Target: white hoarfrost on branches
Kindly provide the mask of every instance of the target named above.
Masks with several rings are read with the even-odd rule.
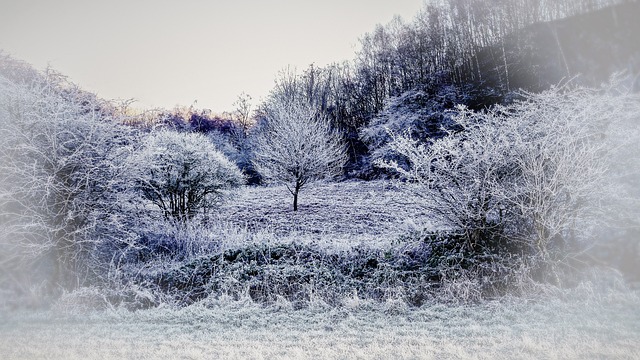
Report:
[[[129,174],[143,198],[149,201],[161,211],[164,218],[185,221],[199,213],[206,212],[217,205],[221,198],[224,190],[241,185],[244,181],[244,177],[240,170],[219,151],[215,147],[206,136],[196,133],[182,133],[162,130],[151,134],[144,140],[141,150],[130,156],[128,160]]]
[[[116,196],[122,187],[118,149],[130,139],[130,130],[117,124],[117,116],[107,103],[98,101],[94,95],[81,91],[52,71],[27,79],[9,80],[0,74],[0,190],[0,268],[15,275],[12,286],[30,286],[28,277],[37,271],[46,275],[48,289],[80,282],[79,278],[90,277],[100,270],[93,262],[97,249],[108,243],[126,241],[128,230],[124,227]]]
[[[427,144],[414,140],[411,136],[394,134],[391,148],[409,161],[407,168],[392,161],[378,161],[380,166],[395,170],[415,186],[416,194],[443,227],[464,232],[471,247],[478,245],[481,241],[504,236],[526,246],[538,254],[546,256],[552,247],[564,247],[586,239],[597,230],[618,226],[638,226],[638,190],[630,179],[637,179],[640,174],[640,163],[638,159],[640,100],[638,95],[624,90],[621,82],[615,81],[604,89],[557,88],[538,94],[523,94],[523,99],[510,105],[476,113],[460,107],[455,120],[462,130]]]
[[[286,103],[277,100],[267,112],[263,130],[257,137],[255,143],[255,152],[253,161],[255,168],[267,182],[284,184],[294,197],[293,204],[294,211],[298,210],[298,193],[309,182],[325,179],[330,179],[340,175],[347,160],[344,144],[338,133],[332,130],[328,121],[324,115],[310,106],[296,102]]]
[[[389,144],[392,140],[391,134],[409,130],[414,139],[426,141],[444,136],[447,128],[452,128],[451,113],[450,109],[463,100],[463,96],[453,86],[446,86],[430,92],[419,90],[407,91],[398,96],[389,98],[385,101],[385,107],[369,121],[369,125],[360,130],[360,139],[365,142],[374,160],[401,160],[393,157],[399,155],[390,149]]]

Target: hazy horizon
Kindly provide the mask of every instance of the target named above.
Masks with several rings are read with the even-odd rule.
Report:
[[[129,3],[122,0],[97,3],[72,0],[55,3],[41,0],[28,0],[6,4],[0,16],[0,49],[18,59],[25,61],[40,70],[49,66],[67,76],[75,83],[105,99],[135,99],[134,108],[172,108],[177,105],[192,105],[217,112],[230,111],[238,95],[245,92],[252,96],[255,105],[268,93],[278,72],[288,66],[302,70],[313,63],[319,66],[353,59],[361,36],[373,30],[376,24],[386,24],[397,14],[410,21],[423,5],[423,0],[373,1],[361,0],[316,2],[289,0],[256,1],[248,0],[226,1],[138,1]]]

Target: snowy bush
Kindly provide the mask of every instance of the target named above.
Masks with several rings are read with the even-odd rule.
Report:
[[[637,159],[639,136],[640,101],[638,95],[627,92],[619,81],[603,89],[557,88],[538,94],[523,94],[523,100],[508,106],[499,106],[487,111],[475,112],[462,108],[454,119],[462,131],[454,132],[428,145],[405,134],[393,134],[392,149],[410,161],[406,168],[393,161],[379,162],[380,166],[395,170],[409,181],[407,188],[414,188],[417,197],[434,215],[442,227],[461,233],[468,248],[481,252],[492,243],[506,237],[522,251],[526,250],[548,259],[551,251],[570,248],[587,239],[598,229],[638,223],[637,190],[628,179],[638,178],[640,165]]]
[[[127,160],[129,175],[143,199],[148,201],[161,211],[163,218],[185,222],[199,213],[205,213],[216,206],[221,199],[224,190],[241,185],[244,181],[244,177],[238,168],[216,149],[206,136],[198,133],[179,133],[168,129],[151,133],[144,141],[140,150],[132,154]]]
[[[114,242],[128,242],[130,233],[119,207],[118,196],[123,188],[120,149],[131,140],[131,130],[118,124],[118,116],[107,103],[101,102],[93,95],[83,92],[52,71],[36,77],[12,81],[0,75],[0,197],[0,247],[0,265],[13,282],[10,286],[21,288],[20,293],[34,281],[38,283],[45,282],[49,290],[84,282],[104,269],[95,260],[103,255],[98,252]]]
[[[330,124],[325,117],[312,107],[297,102],[287,103],[275,101],[267,111],[265,123],[259,134],[255,137],[255,147],[253,164],[257,172],[268,182],[285,184],[293,196],[293,208],[295,212],[298,208],[298,193],[307,183],[323,179],[330,179],[342,174],[343,167],[347,159],[344,145],[338,134],[331,130]]]
[[[441,86],[431,92],[419,90],[407,91],[399,96],[390,98],[386,100],[384,109],[371,120],[369,125],[360,131],[360,137],[367,145],[373,160],[389,160],[402,161],[396,152],[389,145],[393,140],[391,134],[406,131],[410,131],[413,138],[423,141],[431,141],[442,137],[446,134],[446,130],[451,128],[456,124],[451,120],[452,115],[451,111],[455,106],[463,101],[462,95],[452,86]]]

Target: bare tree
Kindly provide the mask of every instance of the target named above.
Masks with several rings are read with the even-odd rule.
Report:
[[[237,99],[234,103],[235,109],[235,118],[243,130],[242,137],[246,138],[249,130],[253,124],[253,120],[251,116],[251,107],[252,109],[251,100],[252,100],[251,96],[243,92],[243,93],[239,95]]]
[[[311,107],[298,102],[288,103],[276,101],[266,111],[265,125],[257,136],[255,144],[254,166],[267,182],[283,183],[293,196],[293,208],[296,212],[298,208],[298,194],[303,187],[310,182],[322,179],[333,178],[341,174],[346,158],[345,148],[339,135],[332,130],[324,115]]]

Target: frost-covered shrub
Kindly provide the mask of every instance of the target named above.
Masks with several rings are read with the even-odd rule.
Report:
[[[162,220],[152,221],[142,226],[140,224],[138,229],[140,236],[136,243],[136,248],[132,250],[128,261],[136,261],[145,262],[158,260],[175,261],[180,261],[200,256],[204,254],[212,254],[219,250],[222,240],[227,235],[213,231],[199,219],[183,222],[175,222]]]
[[[390,98],[386,100],[384,109],[371,120],[369,125],[360,131],[360,138],[365,142],[374,161],[385,160],[403,161],[402,157],[389,146],[392,141],[392,134],[407,132],[415,139],[426,142],[432,141],[446,135],[446,131],[455,127],[455,123],[452,119],[453,111],[457,105],[465,101],[463,91],[451,85],[437,85],[429,89],[407,91],[398,96]]]
[[[293,244],[270,245],[252,244],[245,247],[236,247],[212,254],[193,258],[184,262],[162,274],[156,280],[160,287],[166,291],[176,291],[183,296],[187,294],[186,301],[195,301],[205,297],[224,294],[239,298],[247,294],[256,301],[263,302],[275,301],[279,297],[284,297],[292,301],[304,301],[311,285],[324,288],[338,283],[326,265],[327,261],[320,250],[313,246]]]
[[[304,307],[317,300],[332,306],[342,306],[345,299],[357,294],[358,298],[382,302],[389,300],[401,300],[408,304],[418,306],[438,296],[439,282],[443,275],[440,268],[431,268],[426,260],[430,245],[424,241],[410,241],[383,250],[360,246],[346,250],[338,251],[312,244],[283,243],[279,244],[252,244],[232,247],[209,254],[204,254],[175,263],[169,267],[137,270],[129,277],[151,288],[158,298],[173,298],[176,304],[182,306],[207,298],[228,297],[239,299],[249,296],[253,301],[266,304],[272,304],[284,299],[292,303],[294,307]]]
[[[118,242],[127,242],[130,234],[120,208],[119,194],[124,187],[121,149],[132,140],[132,131],[119,124],[119,116],[109,104],[65,81],[62,76],[50,71],[28,79],[10,80],[0,73],[0,180],[0,265],[2,273],[12,275],[0,278],[13,284],[0,284],[26,291],[32,281],[46,284],[50,290],[63,286],[73,286],[99,277],[105,267],[97,260],[103,258],[101,251]]]
[[[227,134],[222,133],[218,131],[212,131],[206,134],[209,140],[215,147],[217,149],[229,159],[238,165],[242,160],[244,155],[240,152],[242,151],[236,147],[232,138]]]
[[[410,161],[407,166],[395,161],[380,161],[379,165],[396,171],[408,180],[407,187],[434,216],[441,227],[463,234],[461,239],[473,253],[480,254],[505,238],[516,245],[517,252],[529,252],[550,260],[550,252],[570,248],[591,238],[597,229],[637,224],[638,187],[632,180],[640,176],[640,166],[637,156],[639,136],[640,101],[639,96],[628,92],[618,83],[602,89],[558,88],[538,94],[523,94],[523,99],[507,106],[498,106],[486,111],[474,112],[462,107],[454,119],[461,130],[429,143],[414,138],[409,134],[393,134],[392,149]]]
[[[228,133],[221,132],[216,130],[208,132],[207,136],[217,149],[218,149],[230,160],[236,164],[245,175],[248,184],[255,184],[259,183],[260,179],[254,168],[252,161],[253,154],[252,137],[246,136],[241,129],[240,130]]]
[[[163,130],[152,133],[144,141],[140,150],[132,154],[127,160],[129,168],[129,176],[135,184],[136,189],[143,198],[160,210],[165,219],[186,221],[198,213],[205,213],[216,206],[224,190],[238,186],[245,181],[239,169],[212,145],[205,135],[194,133],[181,133]]]

